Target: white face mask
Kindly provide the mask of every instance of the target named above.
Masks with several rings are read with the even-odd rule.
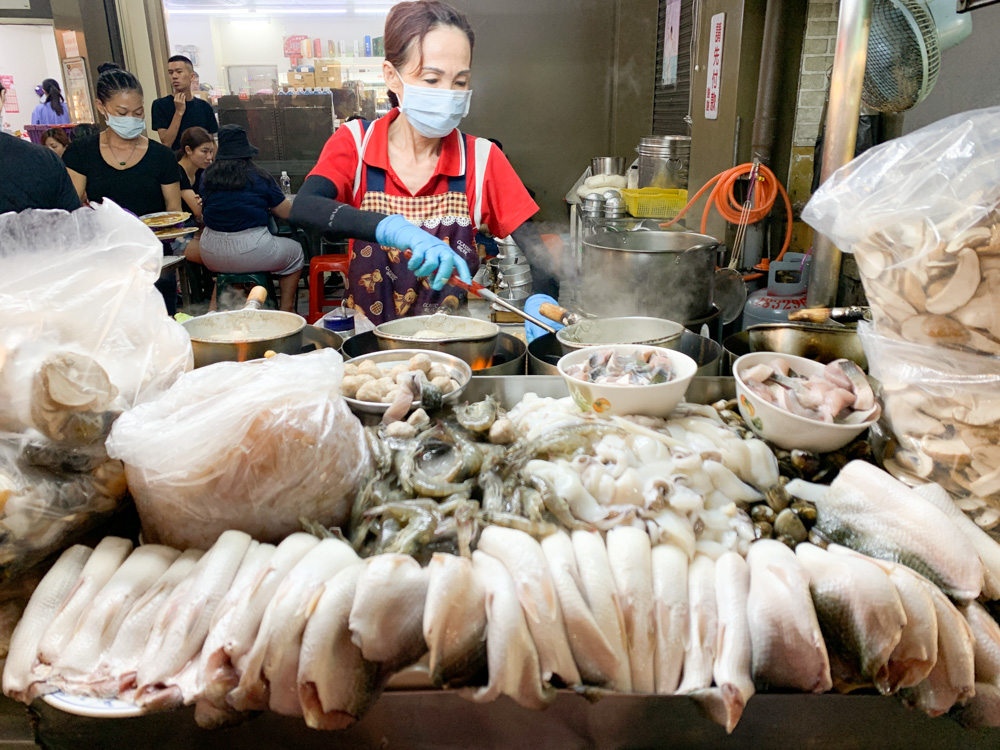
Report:
[[[469,112],[472,90],[453,90],[411,85],[403,81],[403,95],[400,105],[400,111],[406,115],[407,119],[420,134],[428,138],[440,138],[449,134]]]

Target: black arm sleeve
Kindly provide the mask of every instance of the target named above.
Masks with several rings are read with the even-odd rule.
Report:
[[[336,200],[338,193],[336,186],[329,179],[316,175],[307,178],[295,197],[290,217],[290,221],[302,227],[322,232],[335,240],[343,240],[348,238],[369,241],[376,241],[376,226],[387,215],[356,209],[349,205]]]
[[[555,261],[545,245],[536,226],[529,219],[512,232],[511,236],[518,247],[525,255],[531,268],[533,294],[546,294],[558,300],[559,286],[559,276]]]

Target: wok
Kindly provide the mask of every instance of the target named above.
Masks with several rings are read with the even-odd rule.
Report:
[[[868,363],[855,327],[794,323],[776,323],[752,326],[747,330],[727,337],[724,342],[724,371],[731,372],[732,363],[741,355],[753,352],[766,351],[805,357],[825,364],[841,358],[852,360],[864,370],[868,371]]]
[[[437,314],[404,318],[380,324],[373,330],[381,350],[402,349],[421,349],[441,352],[458,357],[475,369],[487,366],[492,358],[500,328],[492,322],[458,316]],[[448,334],[443,338],[419,337],[415,335],[426,328]]]

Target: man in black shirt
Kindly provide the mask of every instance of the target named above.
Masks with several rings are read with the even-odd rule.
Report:
[[[154,101],[152,107],[152,126],[158,133],[161,143],[175,151],[180,148],[180,135],[190,127],[201,127],[213,134],[218,132],[217,120],[210,104],[193,96],[191,86],[194,69],[190,59],[180,54],[168,59],[168,73],[171,79],[173,94]]]
[[[8,134],[0,132],[0,214],[12,211],[19,212],[27,208],[73,210],[80,207],[79,199],[61,159],[50,149],[26,142]],[[0,83],[0,112],[2,112],[6,91]]]

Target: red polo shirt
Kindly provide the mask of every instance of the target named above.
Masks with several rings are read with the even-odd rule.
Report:
[[[495,237],[506,237],[537,212],[538,206],[532,199],[502,152],[493,143],[484,177],[483,221]],[[398,108],[368,125],[373,131],[364,156],[364,164],[386,170],[386,194],[401,196],[424,196],[441,194],[448,191],[448,178],[462,174],[462,163],[458,129],[443,138],[441,151],[434,173],[426,185],[415,194],[410,192],[394,171],[388,157],[388,127],[399,114]],[[352,195],[358,162],[358,152],[354,137],[347,127],[341,126],[327,141],[316,165],[309,176],[317,175],[327,178],[337,187],[338,199],[355,207],[360,207],[365,189],[364,169],[358,196]],[[466,135],[466,188],[471,216],[476,199],[474,137]]]

